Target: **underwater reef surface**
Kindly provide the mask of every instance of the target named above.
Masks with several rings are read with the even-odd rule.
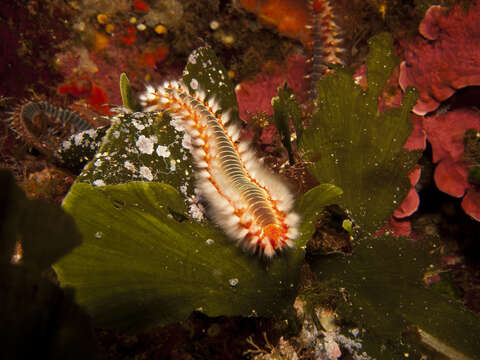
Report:
[[[15,1],[2,7],[1,35],[3,41],[0,144],[0,166],[11,171],[26,197],[14,183],[12,175],[2,174],[6,210],[0,213],[2,274],[0,299],[10,311],[5,314],[10,336],[0,352],[15,358],[18,341],[28,338],[36,355],[63,358],[70,356],[112,359],[152,358],[253,359],[373,359],[478,358],[480,297],[479,190],[480,152],[475,50],[479,1],[442,1],[431,7],[431,1],[292,1],[288,0],[228,1],[127,0],[118,2],[96,1]],[[200,172],[190,152],[192,145],[170,111],[149,112],[139,104],[146,83],[156,87],[169,80],[183,81],[192,98],[202,88],[206,96],[197,96],[215,119],[228,110],[243,142],[249,142],[266,166],[287,182],[296,199],[294,210],[301,218],[295,247],[277,252],[270,260],[244,252],[212,220],[208,200],[202,197],[194,177]],[[29,226],[42,236],[32,236]]]

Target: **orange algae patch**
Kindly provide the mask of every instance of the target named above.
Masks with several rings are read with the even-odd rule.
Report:
[[[105,90],[94,83],[93,81],[86,77],[82,77],[67,83],[61,84],[58,88],[58,93],[62,95],[70,95],[76,98],[81,99],[85,99],[91,108],[97,112],[103,115],[111,115],[110,108],[108,102],[108,96]]]
[[[94,109],[103,115],[111,115],[110,108],[108,102],[108,95],[104,89],[96,85],[92,81],[92,87],[91,96],[86,100],[92,107]]]
[[[95,34],[93,48],[94,51],[100,51],[104,49],[108,44],[110,40],[108,37],[98,32],[95,32]]]
[[[304,27],[310,23],[310,16],[306,1],[290,0],[240,0],[240,4],[248,11],[255,13],[264,23],[275,26],[280,33],[292,38],[299,39],[302,43],[307,44],[310,39],[310,32]]]

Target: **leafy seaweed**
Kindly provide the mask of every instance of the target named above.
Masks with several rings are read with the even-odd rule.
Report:
[[[194,310],[202,310],[206,315],[282,316],[295,297],[300,263],[303,258],[303,249],[289,249],[269,263],[244,253],[213,225],[194,222],[189,216],[184,200],[177,190],[167,184],[135,182],[116,186],[95,187],[81,183],[75,184],[64,203],[64,208],[75,218],[84,238],[84,244],[55,266],[62,284],[76,287],[78,301],[87,308],[97,325],[131,330],[183,320]]]
[[[334,204],[338,202],[343,192],[340,188],[330,184],[321,184],[306,192],[297,202],[296,210],[302,217],[302,223],[300,229],[301,236],[297,241],[297,246],[305,246],[306,244],[311,238],[315,230],[315,223],[318,217],[325,206]]]
[[[480,320],[455,300],[440,296],[437,292],[425,288],[421,280],[422,276],[437,260],[430,254],[438,245],[431,241],[415,242],[405,238],[385,235],[375,238],[364,234],[354,248],[353,254],[349,256],[332,255],[318,258],[312,265],[313,271],[318,275],[320,280],[341,291],[345,300],[341,304],[337,310],[345,322],[366,330],[363,339],[365,352],[378,358],[404,359],[404,353],[410,353],[410,358],[418,359],[421,349],[419,336],[407,337],[409,328],[415,332],[419,329],[459,352],[476,359],[480,349],[477,336],[480,331]]]
[[[137,102],[133,96],[132,91],[130,84],[130,82],[126,74],[122,73],[120,76],[120,81],[119,81],[121,97],[122,97],[122,102],[124,107],[132,111],[140,111],[141,107],[138,102]]]
[[[407,151],[402,148],[413,127],[408,114],[417,99],[414,89],[406,89],[401,107],[388,109],[381,113],[378,112],[378,96],[397,61],[392,46],[392,40],[389,34],[380,34],[370,40],[370,52],[367,59],[369,88],[365,91],[354,83],[352,70],[339,69],[333,74],[327,75],[318,82],[318,106],[312,117],[311,125],[303,135],[301,145],[305,154],[304,159],[313,163],[309,169],[320,183],[330,183],[340,187],[344,191],[341,204],[350,211],[354,220],[367,232],[373,232],[381,228],[386,220],[400,203],[410,188],[408,173],[419,157],[421,153]]]
[[[274,124],[280,134],[282,143],[287,150],[290,164],[294,163],[293,153],[291,143],[291,136],[289,118],[292,122],[296,132],[297,141],[300,141],[303,131],[303,127],[301,121],[301,112],[299,107],[294,98],[293,90],[285,84],[283,88],[278,88],[278,96],[272,99],[272,105],[274,112]]]

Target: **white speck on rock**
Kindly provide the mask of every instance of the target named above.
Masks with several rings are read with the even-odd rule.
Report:
[[[192,218],[193,219],[200,222],[200,221],[204,220],[205,216],[204,213],[203,205],[193,202],[189,205],[189,213]]]
[[[131,171],[134,172],[136,171],[136,167],[131,162],[127,160],[126,162],[125,160],[124,166],[126,169]]]
[[[150,181],[154,180],[153,179],[153,176],[150,169],[147,167],[143,166],[141,167],[140,168],[140,175],[144,177],[146,179]]]
[[[132,123],[134,127],[140,131],[144,129],[146,127],[142,124],[141,124],[138,122],[134,120],[133,119]]]
[[[170,156],[171,154],[167,146],[159,145],[156,150],[157,155],[165,158]]]
[[[228,280],[230,286],[235,287],[238,285],[239,281],[237,278],[233,278]]]
[[[199,85],[197,80],[193,78],[190,82],[190,86],[193,90],[197,90],[198,89],[198,85]]]
[[[96,179],[98,180],[93,181],[93,185],[96,186],[104,186],[106,185],[104,181],[100,179]]]
[[[140,151],[142,153],[149,154],[149,155],[153,153],[154,148],[153,147],[154,143],[151,139],[144,136],[145,135],[140,135],[137,141],[136,140],[136,145]]]

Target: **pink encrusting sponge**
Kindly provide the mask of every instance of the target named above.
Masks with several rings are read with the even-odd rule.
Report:
[[[196,168],[196,185],[200,194],[208,203],[209,215],[222,230],[244,248],[271,258],[279,249],[293,246],[298,233],[297,226],[300,218],[292,210],[294,199],[287,186],[261,164],[247,142],[239,142],[240,128],[231,122],[228,111],[218,114],[219,104],[212,98],[207,101],[204,91],[197,91],[192,96],[182,82],[168,82],[155,89],[149,86],[140,99],[146,111],[169,111],[176,126],[181,127],[190,141],[190,149]]]

